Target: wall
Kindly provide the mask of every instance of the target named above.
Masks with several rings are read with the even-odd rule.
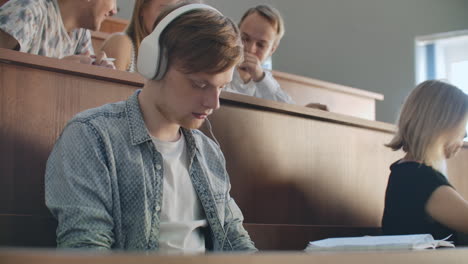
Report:
[[[278,0],[261,1],[255,0],[205,0],[206,3],[211,4],[237,21],[248,7],[261,3],[269,3],[279,9],[285,17],[286,25],[286,34],[274,57],[274,69],[337,83],[384,94],[385,100],[377,104],[377,120],[393,123],[403,99],[415,85],[414,46],[414,37],[423,35],[464,29],[468,29],[468,1],[464,0],[294,0],[290,1]],[[129,19],[131,11],[129,0],[118,0],[121,12],[119,16]]]

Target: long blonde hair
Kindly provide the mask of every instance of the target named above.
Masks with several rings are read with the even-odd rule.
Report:
[[[142,40],[151,33],[146,30],[143,18],[141,15],[143,9],[149,3],[154,0],[135,0],[132,16],[128,25],[125,30],[125,32],[131,40],[135,48],[135,54],[138,55],[138,50]],[[177,3],[183,2],[184,3],[202,3],[202,0],[178,0]]]
[[[146,4],[153,0],[135,0],[132,16],[128,25],[125,30],[125,32],[131,40],[135,48],[135,54],[138,54],[138,49],[143,38],[149,34],[145,28],[143,18],[142,20],[141,12],[143,8]]]
[[[411,154],[414,159],[422,162],[428,165],[437,167],[441,160],[446,159],[443,155],[443,137],[447,132],[452,130],[456,127],[463,121],[467,114],[468,108],[468,96],[458,88],[450,84],[441,81],[431,80],[419,84],[410,94],[406,99],[399,115],[397,132],[391,142],[386,145],[394,150],[402,149],[406,152]]]

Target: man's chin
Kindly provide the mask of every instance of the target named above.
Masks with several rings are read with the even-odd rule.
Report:
[[[180,126],[186,129],[198,129],[203,125],[204,121],[205,120],[190,120],[192,121],[183,122]]]
[[[96,18],[94,22],[90,27],[89,29],[93,31],[100,31],[101,27],[102,24],[105,19],[106,18],[98,19]]]

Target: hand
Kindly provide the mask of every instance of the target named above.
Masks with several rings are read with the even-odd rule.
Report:
[[[89,51],[86,52],[86,53],[75,55],[67,56],[62,58],[62,59],[79,63],[91,65],[93,63],[93,59],[92,59]]]
[[[96,55],[97,56],[92,55],[91,58],[92,58],[95,60],[91,63],[94,65],[113,69],[117,69],[116,68],[114,64],[113,61],[107,60],[106,61],[107,57],[106,54],[103,50]]]
[[[87,52],[83,54],[67,56],[62,58],[62,59],[70,61],[72,61],[83,64],[92,65],[102,66],[103,67],[115,69],[115,66],[113,62],[105,60],[105,58],[107,58],[106,54],[104,52],[100,52],[97,56],[95,55],[90,55],[90,54],[89,50]]]
[[[317,109],[325,111],[329,111],[327,105],[322,104],[318,103],[310,103],[306,105],[306,107],[313,108],[313,109]]]
[[[249,73],[253,81],[257,82],[262,80],[264,78],[265,74],[260,62],[258,58],[253,54],[248,52],[244,52],[244,61],[239,65],[239,69],[248,73]]]

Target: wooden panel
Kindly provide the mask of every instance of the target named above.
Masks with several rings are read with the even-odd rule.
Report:
[[[458,154],[454,157],[448,160],[447,172],[449,180],[454,186],[461,195],[468,201],[468,143],[466,141],[464,146]],[[465,240],[468,241],[468,239]]]
[[[222,106],[211,118],[214,132],[225,155],[232,184],[231,193],[244,213],[245,222],[260,246],[266,249],[299,249],[306,241],[332,236],[361,234],[378,229],[383,208],[384,192],[389,171],[388,166],[402,155],[382,146],[391,138],[394,127],[388,124],[356,118],[236,94],[222,93]],[[55,141],[67,121],[75,114],[85,109],[125,99],[142,85],[142,79],[136,75],[127,73],[6,50],[0,51],[0,159],[0,245],[50,246],[54,225],[44,204],[44,182],[45,163]],[[466,185],[463,181],[467,148],[464,148],[459,158],[448,165],[457,185]],[[287,239],[288,232],[299,239]],[[29,236],[14,236],[26,232]]]
[[[179,264],[216,264],[220,263],[227,264],[251,263],[262,264],[282,264],[286,263],[291,264],[364,264],[366,263],[373,264],[377,263],[382,264],[404,264],[408,263],[415,264],[437,264],[444,263],[449,264],[453,263],[455,264],[464,263],[468,257],[468,249],[464,248],[460,249],[424,250],[408,251],[410,250],[378,251],[356,252],[318,252],[305,254],[301,252],[291,252],[283,253],[277,252],[258,254],[224,254],[220,253],[216,254],[198,255],[162,255],[143,252],[124,253],[120,252],[98,252],[62,251],[58,252],[53,250],[43,251],[34,250],[0,249],[0,263],[31,264],[80,264],[84,263],[97,264],[125,264],[129,263],[150,264],[158,263]]]
[[[283,72],[273,71],[275,77],[285,91],[294,99],[296,103],[303,106],[312,103],[320,103],[328,106],[329,111],[333,112],[367,119],[371,120],[375,120],[375,102],[383,100],[383,95],[354,88],[336,84]]]
[[[297,116],[256,109],[227,102],[211,117],[214,132],[227,158],[227,167],[231,177],[232,193],[243,212],[247,223],[360,226],[379,227],[383,210],[385,190],[389,173],[389,165],[401,156],[401,153],[394,152],[384,146],[392,137],[391,132],[374,130],[329,122],[305,116]]]
[[[57,224],[56,220],[50,215],[39,216],[37,215],[10,215],[0,214],[0,246],[17,247],[56,247],[56,241],[55,232]]]
[[[115,17],[109,17],[102,22],[100,30],[102,32],[110,33],[119,32],[123,32],[128,24],[128,20],[123,19]]]
[[[2,124],[0,132],[0,166],[1,170],[0,185],[3,189],[0,193],[0,213],[7,214],[46,214],[47,210],[44,205],[43,178],[45,171],[45,164],[52,147],[67,121],[74,115],[80,111],[107,103],[126,99],[137,87],[126,85],[118,85],[110,82],[77,76],[73,78],[66,74],[2,63],[0,67],[0,123]]]

